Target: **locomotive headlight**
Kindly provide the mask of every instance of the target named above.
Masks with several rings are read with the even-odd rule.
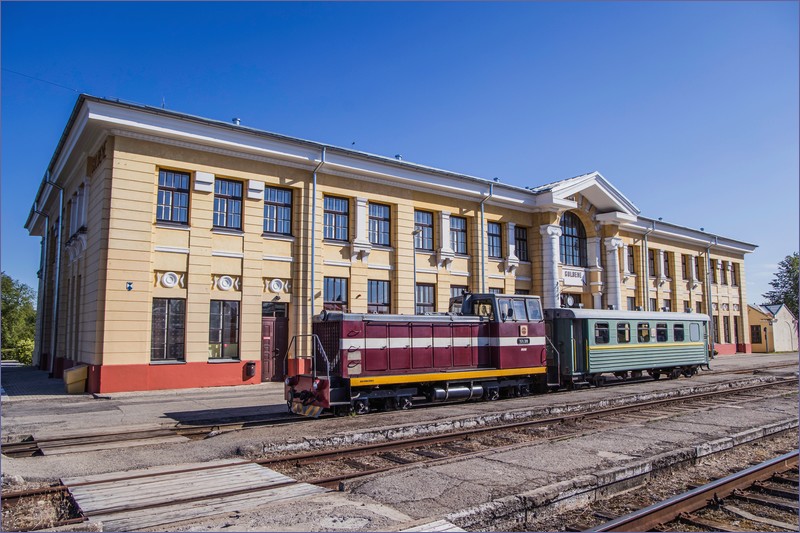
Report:
[[[320,382],[321,381],[317,378],[316,380],[315,378],[312,384],[312,388],[315,390],[317,390],[319,386]]]

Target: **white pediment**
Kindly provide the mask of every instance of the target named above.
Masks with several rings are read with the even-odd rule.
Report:
[[[636,220],[640,210],[597,171],[587,174],[552,183],[532,189],[541,197],[540,207],[565,207],[578,193],[592,204],[597,211],[599,219],[604,219],[608,222],[628,222]]]

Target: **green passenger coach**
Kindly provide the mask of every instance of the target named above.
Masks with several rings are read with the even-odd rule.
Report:
[[[581,385],[602,385],[606,375],[614,375],[623,379],[641,377],[645,371],[656,380],[664,375],[673,380],[681,375],[691,378],[701,366],[708,365],[709,349],[708,329],[709,317],[703,314],[689,313],[651,312],[560,308],[544,310],[552,351],[548,363],[548,382],[561,384],[571,388]]]

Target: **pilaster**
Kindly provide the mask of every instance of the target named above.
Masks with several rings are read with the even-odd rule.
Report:
[[[539,227],[542,238],[542,245],[543,271],[542,279],[543,287],[542,297],[543,301],[543,307],[548,308],[559,308],[560,290],[558,277],[559,255],[559,238],[562,234],[561,226],[554,224],[546,224]]]

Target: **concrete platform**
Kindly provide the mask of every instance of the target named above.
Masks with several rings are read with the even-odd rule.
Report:
[[[551,502],[596,491],[607,480],[721,449],[786,428],[797,427],[797,399],[770,401],[748,409],[723,408],[702,416],[680,414],[665,420],[641,421],[638,430],[623,428],[553,443],[544,443],[429,467],[410,467],[389,475],[372,477],[348,487],[349,493],[326,493],[305,498],[301,507],[271,504],[250,513],[184,526],[183,530],[210,531],[228,528],[238,531],[288,530],[303,531],[397,530],[443,519],[462,528],[478,528],[495,512],[511,516],[533,500]],[[22,476],[30,480],[46,480],[165,465],[261,455],[280,449],[312,450],[326,444],[364,442],[459,427],[473,427],[491,422],[537,414],[579,411],[593,405],[612,405],[659,396],[678,395],[702,387],[726,387],[728,382],[766,379],[797,374],[797,354],[763,355],[719,356],[708,370],[691,379],[650,381],[494,402],[464,403],[358,417],[333,418],[218,435],[201,441],[117,450],[98,450],[64,457],[3,458],[3,474]],[[221,416],[232,418],[285,412],[282,384],[267,383],[263,385],[117,394],[96,398],[89,395],[2,400],[3,438],[23,434],[52,433],[141,424],[171,425]],[[720,371],[755,368],[757,373],[730,375]],[[791,367],[768,371],[763,368],[777,363],[793,363]],[[12,377],[3,372],[3,382]]]

